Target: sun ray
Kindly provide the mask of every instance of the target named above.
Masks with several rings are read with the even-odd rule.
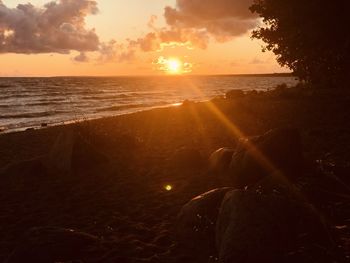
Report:
[[[207,101],[206,105],[211,113],[223,124],[234,137],[239,138],[244,138],[247,136],[219,109],[212,101]],[[269,171],[276,176],[280,177],[282,179],[287,182],[287,178],[275,166],[257,147],[248,140],[246,146],[251,153],[254,157],[265,169]],[[193,84],[189,87],[199,94],[204,95],[200,88]]]

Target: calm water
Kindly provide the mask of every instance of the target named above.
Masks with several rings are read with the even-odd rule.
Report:
[[[250,89],[266,90],[282,83],[293,85],[297,81],[291,77],[257,77],[219,76],[217,77],[147,77],[81,78],[0,78],[0,128],[3,132],[24,129],[30,127],[39,127],[43,122],[51,125],[84,119],[97,118],[122,114],[179,103],[187,99],[197,101],[207,100],[219,95],[224,95],[226,91],[233,89],[252,90]]]

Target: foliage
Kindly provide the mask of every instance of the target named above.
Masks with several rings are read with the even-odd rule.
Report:
[[[315,0],[255,0],[251,7],[251,11],[258,14],[262,19],[262,24],[257,30],[253,31],[252,37],[263,40],[267,45],[263,47],[263,51],[269,50],[274,52],[277,56],[277,60],[280,65],[289,67],[300,79],[312,84],[323,86],[336,86],[343,83],[345,79],[350,72],[350,26],[349,5],[348,0],[323,1]]]

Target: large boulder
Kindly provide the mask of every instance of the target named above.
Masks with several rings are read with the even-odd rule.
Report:
[[[95,148],[95,147],[82,137],[79,133],[72,130],[67,130],[59,135],[56,140],[48,156],[46,163],[50,171],[58,172],[63,173],[69,173],[73,171],[80,170],[87,170],[101,166],[109,163],[108,157]]]
[[[270,188],[266,194],[259,191],[239,190],[230,191],[226,195],[221,206],[216,226],[216,240],[219,257],[219,262],[226,263],[255,262],[326,262],[327,255],[325,250],[320,248],[330,247],[331,243],[325,225],[312,206],[302,201],[298,198],[294,199]],[[308,252],[302,253],[307,250],[310,251],[318,251],[313,255]],[[314,255],[319,258],[316,261]]]
[[[183,207],[178,216],[177,223],[177,238],[180,243],[188,248],[212,250],[215,246],[215,226],[220,206],[225,194],[233,188],[219,188],[203,194],[193,199],[185,205]]]
[[[235,150],[231,148],[225,147],[226,148],[221,148],[217,150],[211,154],[209,160],[210,170],[215,173],[222,173],[228,170],[229,167],[232,159],[233,153],[234,155]]]
[[[245,95],[243,91],[244,90],[236,89],[235,90],[231,90],[227,92],[226,93],[225,95],[226,99],[232,100],[235,99],[244,97]]]
[[[298,200],[301,202],[306,202],[302,192],[292,183],[288,181],[288,179],[283,176],[278,172],[277,172],[265,177],[253,185],[248,188],[247,189],[253,192],[255,192],[261,194],[279,194],[291,199]]]
[[[300,133],[294,129],[285,128],[270,131],[261,136],[248,139],[242,139],[239,143],[230,163],[229,176],[234,186],[240,188],[254,184],[264,177],[273,173],[279,172],[283,176],[291,180],[303,174],[303,162],[304,164]]]
[[[43,227],[45,228],[35,228],[30,230],[25,236],[21,242],[9,257],[6,262],[11,263],[34,262],[38,263],[59,262],[77,261],[85,262],[92,259],[97,254],[100,248],[100,241],[97,237],[84,233],[67,229]]]

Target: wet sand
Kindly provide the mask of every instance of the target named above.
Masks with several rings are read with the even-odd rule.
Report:
[[[192,198],[197,195],[222,185],[207,169],[207,161],[209,154],[220,147],[236,145],[238,138],[234,130],[238,129],[246,136],[258,135],[274,128],[291,126],[299,129],[302,135],[306,159],[311,160],[326,160],[342,166],[349,165],[350,159],[350,107],[350,92],[342,96],[323,93],[313,94],[298,91],[289,93],[272,92],[257,94],[252,93],[241,98],[227,100],[220,98],[204,103],[186,103],[182,106],[159,109],[65,126],[51,127],[39,130],[0,135],[0,167],[48,154],[58,135],[68,129],[76,130],[97,149],[111,160],[110,165],[93,169],[82,166],[72,174],[54,175],[35,170],[2,174],[0,180],[0,205],[1,209],[0,224],[0,260],[3,261],[11,253],[29,228],[47,226],[74,229],[99,237],[102,241],[102,247],[96,248],[96,258],[90,258],[91,262],[215,262],[202,253],[202,258],[195,251],[187,251],[177,245],[175,238],[175,228],[176,216],[183,205]],[[350,211],[341,206],[343,212],[327,215],[334,226],[348,226],[340,232],[343,242],[349,242]],[[180,158],[178,153],[184,149],[198,151],[201,155],[194,157],[190,161]],[[344,202],[343,198],[332,202]]]

